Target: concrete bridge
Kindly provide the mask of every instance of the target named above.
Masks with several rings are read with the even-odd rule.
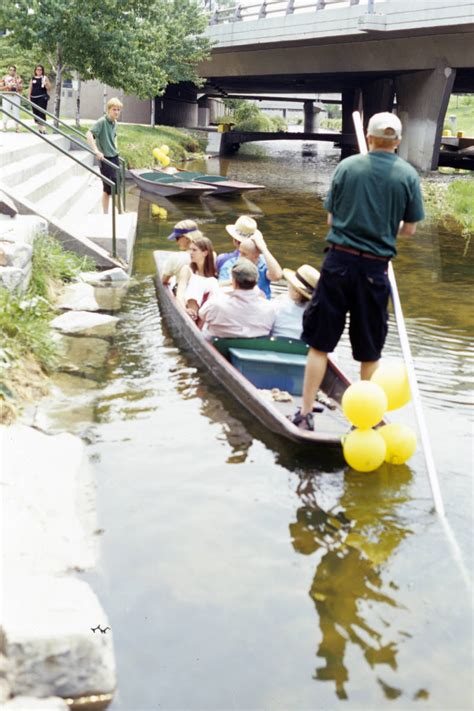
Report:
[[[214,43],[211,60],[201,66],[200,73],[207,80],[203,92],[224,97],[228,94],[309,94],[335,92],[341,94],[343,114],[342,134],[353,134],[350,115],[354,109],[362,110],[365,122],[376,111],[391,110],[396,99],[397,110],[405,128],[400,154],[421,170],[437,168],[442,126],[451,92],[474,92],[474,0],[310,0],[262,0],[257,4],[214,11],[207,35]],[[311,109],[309,101],[305,113],[305,131],[311,132]]]

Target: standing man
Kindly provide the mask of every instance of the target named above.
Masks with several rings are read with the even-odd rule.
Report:
[[[106,114],[99,119],[86,134],[87,141],[94,152],[100,163],[100,171],[103,176],[114,182],[117,188],[119,160],[116,137],[116,125],[123,105],[118,98],[113,98],[108,101]],[[103,188],[102,205],[104,214],[108,213],[109,204],[111,192],[111,186],[103,182]],[[104,158],[113,163],[117,166],[117,170],[104,163]]]
[[[361,363],[360,370],[361,379],[369,379],[378,366],[387,331],[390,286],[387,272],[389,262],[396,254],[396,235],[413,236],[416,230],[416,223],[424,218],[423,206],[418,175],[411,166],[394,153],[401,141],[402,127],[400,120],[393,114],[386,112],[373,115],[368,124],[367,135],[369,150],[368,155],[356,155],[343,160],[336,169],[324,206],[328,212],[329,233],[326,238],[328,244],[319,282],[303,318],[303,339],[310,347],[305,371],[302,409],[294,415],[293,422],[302,429],[313,429],[313,404],[327,367],[327,355],[334,350],[344,330],[347,312],[350,316],[349,335],[354,359]]]

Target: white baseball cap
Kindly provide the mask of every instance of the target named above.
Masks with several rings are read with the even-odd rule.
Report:
[[[400,119],[395,114],[388,112],[376,113],[370,118],[367,130],[367,134],[376,137],[396,140],[402,138],[402,125]]]

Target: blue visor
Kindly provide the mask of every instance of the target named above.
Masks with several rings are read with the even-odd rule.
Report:
[[[175,228],[173,231],[167,238],[169,241],[176,240],[180,237],[196,230],[195,226],[192,228]]]

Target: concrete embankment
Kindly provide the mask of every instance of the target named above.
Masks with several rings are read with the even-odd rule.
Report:
[[[96,519],[94,479],[84,442],[71,433],[47,434],[59,428],[41,416],[41,408],[33,406],[25,409],[22,421],[26,423],[0,427],[2,539],[0,550],[3,581],[0,626],[0,702],[9,710],[82,708],[98,710],[106,707],[113,697],[116,681],[112,631],[106,614],[91,587],[78,577],[81,572],[93,569],[97,563],[99,537],[102,532]],[[55,306],[63,312],[51,321],[51,337],[58,345],[58,372],[52,379],[52,398],[65,404],[72,381],[86,392],[101,377],[119,318],[111,313],[119,309],[130,278],[120,268],[105,272],[81,273],[78,281],[65,287]],[[67,419],[60,429],[68,428]]]

